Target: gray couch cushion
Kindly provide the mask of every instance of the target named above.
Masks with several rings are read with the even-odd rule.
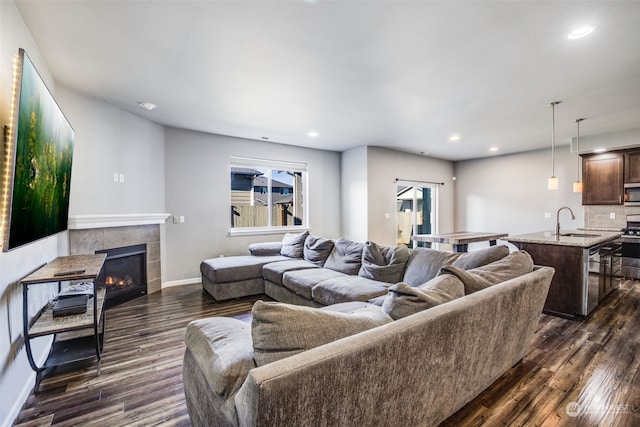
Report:
[[[257,301],[254,305],[252,311],[252,335],[254,351],[254,356],[257,366],[261,366],[327,343],[391,322],[393,320],[381,310],[369,310],[359,313],[344,313],[274,302],[267,302]]]
[[[463,283],[456,276],[449,274],[443,274],[420,286],[413,287],[405,283],[399,283],[391,286],[386,296],[381,308],[395,320],[399,319],[450,301],[465,295],[465,291]]]
[[[359,271],[358,275],[369,279],[391,283],[396,283],[402,280],[407,262],[410,254],[409,250],[406,246],[402,245],[394,247],[386,246],[381,246],[371,241],[367,241],[364,246],[362,257],[362,265]]]
[[[289,259],[281,255],[267,256],[256,256],[246,255],[244,256],[235,256],[207,259],[201,262],[200,269],[201,273],[213,283],[221,283],[232,282],[251,279],[262,278],[262,270],[263,266],[271,262],[286,260]]]
[[[335,304],[328,306],[320,308],[322,310],[334,312],[347,313],[366,313],[372,310],[378,311],[382,309],[378,306],[364,302],[354,301],[348,302]]]
[[[386,297],[386,294],[369,299],[368,302],[368,303],[381,307]]]
[[[322,268],[312,268],[303,270],[289,271],[283,274],[282,285],[286,288],[308,299],[312,299],[312,288],[322,281],[329,279],[343,277],[348,277],[344,274],[333,270]]]
[[[291,258],[301,258],[303,253],[304,244],[306,239],[309,234],[307,231],[300,233],[286,233],[282,241],[282,246],[280,254]]]
[[[507,245],[496,245],[498,246],[493,246],[472,252],[462,253],[460,255],[451,265],[467,270],[483,266],[503,258],[510,254]]]
[[[376,281],[358,276],[346,276],[337,278],[325,280],[317,284],[312,290],[312,296],[315,301],[321,304],[328,305],[352,301],[360,301],[365,302],[377,296],[386,294],[389,286],[389,283]]]
[[[283,274],[286,272],[304,269],[318,269],[319,267],[312,263],[302,259],[290,259],[288,260],[271,263],[265,265],[262,270],[262,274],[263,278],[277,284],[282,285]]]
[[[361,267],[362,255],[364,244],[352,241],[341,237],[340,239],[336,240],[333,250],[325,262],[324,267],[350,275],[356,275]]]
[[[276,255],[280,255],[283,244],[280,240],[279,242],[266,242],[254,243],[249,245],[249,250],[250,254],[255,256]]]
[[[412,250],[407,265],[403,280],[406,283],[412,286],[417,286],[427,282],[435,277],[439,272],[441,267],[453,263],[461,254],[441,251],[429,248],[418,247]]]
[[[509,250],[506,245],[490,246],[490,247],[467,253],[458,253],[446,252],[428,248],[414,248],[409,258],[403,280],[406,283],[412,286],[417,286],[434,278],[439,272],[441,267],[448,265],[452,265],[465,269],[470,269],[482,266],[503,258],[509,254]]]
[[[205,376],[207,382],[214,391],[225,398],[229,397],[241,386],[250,370],[256,367],[253,357],[253,349],[250,325],[234,318],[217,317],[197,320],[190,322],[187,326],[185,332],[185,342]]]
[[[464,285],[465,294],[469,294],[475,292],[533,271],[534,264],[530,255],[524,251],[516,251],[501,259],[492,263],[470,270],[464,270],[458,267],[452,266],[444,266],[441,271],[457,276]]]
[[[333,240],[310,235],[305,240],[303,251],[303,258],[308,261],[322,267],[333,249],[334,245]]]

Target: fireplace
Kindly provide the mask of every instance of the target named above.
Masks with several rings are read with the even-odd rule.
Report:
[[[103,269],[97,279],[98,286],[106,286],[106,300],[105,304],[107,309],[131,300],[147,293],[147,281],[146,268],[147,264],[146,255],[147,255],[146,244],[140,244],[136,245],[102,250],[96,250],[95,253],[103,253],[107,254]]]

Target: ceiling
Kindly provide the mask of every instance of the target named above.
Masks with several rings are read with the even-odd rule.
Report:
[[[640,128],[640,1],[623,1],[301,1],[15,1],[56,82],[163,125],[279,143],[339,151],[365,145],[386,147],[454,161],[551,147],[551,101],[562,101],[556,108],[556,144],[568,144],[576,132],[575,118],[586,118],[579,127],[582,137]],[[598,26],[590,36],[575,41],[566,38],[571,29],[588,24]],[[138,101],[154,102],[158,107],[150,112],[139,107]],[[450,141],[451,135],[459,135],[459,141]],[[311,130],[320,134],[309,138]]]

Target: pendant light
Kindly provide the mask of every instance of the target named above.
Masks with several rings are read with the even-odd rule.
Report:
[[[580,122],[584,120],[584,118],[579,118],[575,120],[577,127],[576,150],[578,162],[577,170],[578,178],[573,184],[573,193],[582,193],[583,189],[583,184],[581,180],[581,173],[580,169],[581,165],[581,160],[579,152],[580,146],[579,147],[580,129]]]
[[[556,101],[549,104],[552,108],[552,152],[551,150],[552,158],[552,174],[548,181],[548,190],[558,190],[558,180],[555,174],[555,106],[560,103],[560,101]]]

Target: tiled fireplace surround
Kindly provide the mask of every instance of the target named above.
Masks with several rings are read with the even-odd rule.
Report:
[[[147,293],[153,293],[161,290],[161,281],[160,224],[144,224],[117,226],[111,225],[107,227],[86,228],[76,229],[70,227],[69,234],[69,250],[71,255],[87,253],[94,253],[95,251],[142,244],[146,244]]]

